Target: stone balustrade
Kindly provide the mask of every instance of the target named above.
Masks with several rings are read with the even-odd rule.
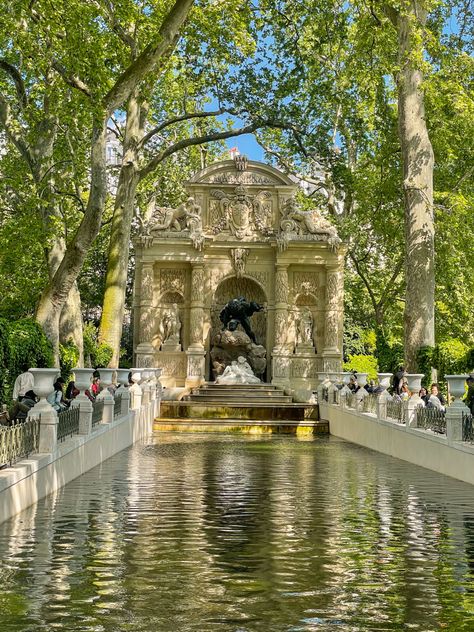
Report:
[[[344,384],[345,376],[335,374],[327,376],[318,388],[320,418],[329,422],[330,433],[349,441],[474,484],[474,445],[473,416],[462,400],[467,375],[446,375],[451,401],[445,410],[426,407],[418,395],[423,375],[407,375],[409,388],[414,394],[406,401],[395,400],[388,392],[388,374],[379,375],[380,390],[375,394],[362,393],[359,397],[347,391]]]
[[[148,417],[152,420],[158,415],[161,395],[161,385],[155,376],[155,370],[145,376],[149,378],[143,386],[145,369],[132,369],[132,377],[133,385],[129,387],[123,376],[128,374],[128,369],[99,369],[103,388],[94,405],[85,393],[91,384],[92,369],[74,368],[75,385],[81,393],[71,402],[71,411],[79,407],[79,418],[77,434],[87,437],[99,429],[119,421],[128,415],[131,410],[140,411],[144,408]],[[35,419],[40,418],[39,438],[37,453],[53,454],[58,446],[58,415],[46,399],[47,395],[53,391],[53,384],[59,373],[59,369],[36,369],[29,369],[34,377],[35,384],[34,389],[40,400],[30,411],[27,417]],[[114,372],[123,379],[117,390],[117,401],[108,388],[111,384]],[[60,436],[61,443],[65,437]]]

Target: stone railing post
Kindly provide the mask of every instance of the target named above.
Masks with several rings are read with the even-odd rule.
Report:
[[[388,391],[385,390],[379,394],[377,398],[376,403],[376,414],[378,419],[383,420],[387,420],[387,402],[391,400],[392,398]]]
[[[125,416],[128,415],[130,408],[130,398],[131,400],[130,392],[128,387],[123,387],[120,389],[121,401],[121,416]]]
[[[468,375],[444,375],[448,383],[449,394],[454,398],[454,402],[446,408],[446,432],[448,441],[462,441],[463,437],[462,419],[464,414],[469,414],[470,410],[461,399],[464,394],[464,385]]]
[[[103,388],[97,396],[97,401],[103,400],[104,404],[101,424],[108,424],[113,422],[114,414],[114,398],[109,389],[112,382],[113,373],[116,369],[103,368],[99,368]]]
[[[90,386],[92,374],[92,369],[88,368],[74,368],[75,386],[81,392],[77,396],[71,403],[71,408],[79,408],[79,434],[84,435],[89,435],[92,431],[92,417],[93,407],[91,402],[85,393],[85,392]]]
[[[34,391],[40,399],[28,413],[28,417],[36,417],[40,416],[40,424],[39,445],[38,449],[39,453],[52,453],[56,450],[57,444],[57,433],[58,417],[56,412],[45,398],[53,391],[53,385],[54,381],[59,374],[59,369],[53,368],[51,369],[29,369],[29,372],[33,374],[34,380]]]
[[[142,396],[143,392],[140,385],[142,369],[132,369],[133,373],[131,378],[133,383],[129,389],[131,398],[131,409],[136,410],[141,408],[142,402]]]

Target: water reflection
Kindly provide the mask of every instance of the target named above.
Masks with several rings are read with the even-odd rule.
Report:
[[[272,437],[267,438],[168,434],[157,436],[155,442],[123,452],[0,527],[0,608],[3,630],[30,631],[54,630],[119,632],[126,631],[284,631],[449,630],[474,630],[474,496],[470,486],[332,438],[300,442],[294,438]]]

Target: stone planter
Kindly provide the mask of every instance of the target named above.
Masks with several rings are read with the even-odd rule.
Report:
[[[60,372],[60,368],[32,368],[28,370],[34,376],[34,391],[41,400],[45,399],[53,390],[53,385]]]
[[[447,380],[449,393],[454,399],[454,405],[460,405],[464,406],[461,400],[465,392],[465,382],[469,375],[445,375],[445,379]]]
[[[377,373],[377,374],[379,381],[380,386],[385,390],[390,386],[390,380],[392,376],[392,373]]]
[[[357,373],[356,377],[358,385],[362,388],[367,384],[367,380],[368,374],[366,373]]]
[[[117,368],[117,382],[125,386],[128,386],[128,376],[130,372],[130,369]]]
[[[89,388],[92,380],[92,376],[93,370],[92,368],[74,368],[73,371],[75,379],[75,385],[78,390],[82,393]]]
[[[404,378],[405,377],[407,381],[408,388],[413,395],[418,395],[421,388],[421,382],[425,374],[405,374]]]

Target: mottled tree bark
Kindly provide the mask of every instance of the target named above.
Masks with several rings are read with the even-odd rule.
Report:
[[[400,71],[397,77],[398,93],[398,119],[403,168],[403,188],[405,204],[406,270],[406,299],[404,317],[404,340],[406,369],[410,372],[417,371],[417,352],[421,347],[435,345],[434,317],[435,283],[434,248],[433,179],[434,157],[425,118],[423,87],[423,77],[420,67],[423,57],[423,47],[421,33],[426,21],[427,11],[426,3],[417,0],[406,3],[403,12],[394,11],[389,15],[397,29]]]
[[[143,135],[145,119],[143,108],[134,92],[128,101],[126,123],[124,135],[122,166],[120,170],[111,228],[108,256],[106,283],[99,335],[99,341],[108,344],[114,351],[109,365],[116,368],[119,364],[120,346],[125,310],[125,305],[131,226],[134,210],[136,188],[139,180],[138,169],[138,143]]]

